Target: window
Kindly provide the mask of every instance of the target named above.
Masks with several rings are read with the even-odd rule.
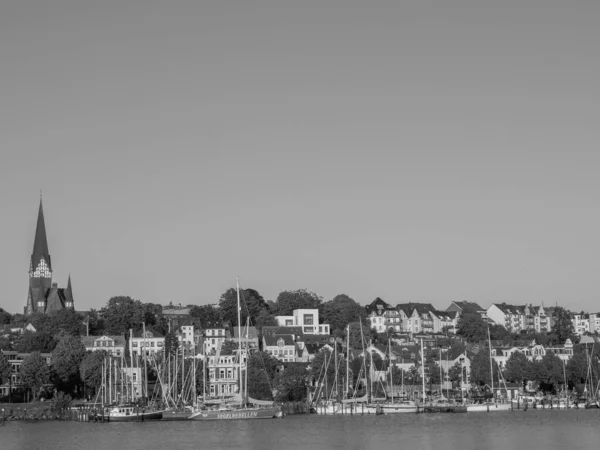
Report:
[[[304,325],[313,325],[314,323],[314,318],[312,314],[304,314]]]

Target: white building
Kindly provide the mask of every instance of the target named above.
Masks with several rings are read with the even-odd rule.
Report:
[[[130,351],[135,355],[141,355],[144,350],[147,356],[162,352],[164,349],[165,341],[165,337],[157,333],[154,333],[150,331],[146,331],[145,334],[141,332],[134,333],[132,338],[129,341]]]
[[[230,338],[230,334],[228,329],[221,324],[210,324],[205,327],[204,333],[204,354],[207,355],[216,354],[217,350],[221,348],[221,346],[226,339]]]
[[[384,333],[391,329],[396,332],[402,332],[402,319],[399,311],[378,297],[370,304],[366,306],[367,318],[369,324],[369,328],[374,329],[379,333]]]
[[[87,351],[106,351],[109,355],[120,357],[124,355],[126,343],[125,338],[122,336],[117,335],[111,336],[104,335],[102,336],[82,336],[81,339]]]
[[[295,309],[292,316],[276,316],[275,318],[280,326],[288,327],[293,326],[301,327],[304,334],[309,334],[330,335],[330,328],[329,324],[319,324],[319,313],[318,309]]]

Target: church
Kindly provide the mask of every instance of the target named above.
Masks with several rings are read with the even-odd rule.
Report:
[[[44,313],[46,314],[66,309],[74,309],[74,302],[70,274],[66,288],[59,288],[57,283],[52,281],[52,265],[48,247],[42,203],[41,197],[34,240],[33,251],[31,257],[29,271],[29,286],[26,306],[24,309],[24,315],[30,315],[36,313]]]

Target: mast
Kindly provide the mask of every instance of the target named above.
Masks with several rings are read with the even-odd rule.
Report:
[[[112,359],[109,355],[108,367],[109,365],[109,404],[112,404],[112,363]]]
[[[143,338],[144,342],[143,357],[143,361],[144,365],[143,369],[144,373],[144,383],[145,395],[146,399],[145,400],[145,404],[147,404],[148,400],[148,382],[147,373],[146,356],[146,352],[147,344],[146,339],[145,322],[142,323],[143,327]]]
[[[440,393],[443,397],[443,390],[442,383],[443,375],[443,371],[441,361],[442,363],[441,354],[441,347],[439,350],[439,357],[440,365],[439,363],[440,371]]]
[[[373,401],[373,374],[374,376],[373,364],[372,349],[369,350],[370,362],[370,385],[371,397],[371,401]],[[372,347],[372,340],[371,338],[369,347]]]
[[[238,381],[240,394],[243,396],[242,373],[242,367],[241,354],[242,350],[241,341],[241,314],[240,297],[239,282],[239,278],[236,277],[236,282],[237,304],[238,328],[238,358],[239,374]]]
[[[134,402],[134,389],[133,370],[133,352],[132,347],[133,341],[132,343],[133,336],[132,329],[130,329],[130,339],[129,343],[131,372],[130,371],[131,385],[131,401]]]
[[[392,405],[394,402],[394,393],[393,374],[393,370],[391,354],[391,342],[392,341],[388,340],[389,352],[389,363],[390,379],[391,395],[391,399]]]
[[[425,402],[425,397],[426,399],[425,392],[425,380],[424,373],[425,375],[424,368],[424,363],[425,365],[424,357],[423,342],[423,338],[421,338],[421,349],[422,365],[421,369],[422,375],[422,387],[423,405]]]
[[[202,368],[203,376],[203,401],[205,404],[206,400],[206,362],[205,364],[206,358],[205,354],[206,352],[204,348],[203,355],[203,364]]]
[[[494,385],[493,374],[492,353],[491,341],[490,334],[490,330],[488,325],[488,342],[489,348],[490,368],[491,385],[492,395],[492,400],[494,400]]]
[[[349,344],[349,324],[348,323],[347,328],[347,346],[346,367],[346,393],[345,398],[348,398],[349,394],[349,353],[350,349]]]

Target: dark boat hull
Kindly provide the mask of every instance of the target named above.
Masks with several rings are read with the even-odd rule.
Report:
[[[90,414],[88,419],[91,421],[119,422],[140,422],[156,420],[162,420],[163,416],[163,411],[155,411],[153,412],[147,412],[138,414],[126,415],[111,415],[107,414],[103,416],[99,415]]]
[[[213,411],[212,410],[202,411],[192,414],[189,418],[189,420],[197,420],[201,421],[212,420],[243,420],[266,419],[273,419],[281,416],[281,409],[277,407],[278,408],[267,408],[245,409],[221,411],[217,410]]]

